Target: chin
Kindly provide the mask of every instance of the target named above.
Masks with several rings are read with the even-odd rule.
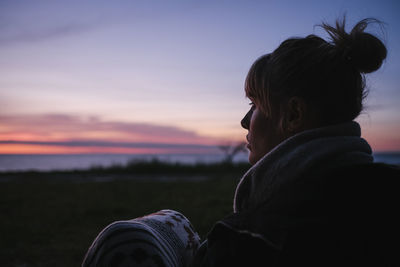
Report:
[[[260,159],[258,158],[250,151],[248,158],[250,164],[253,165]]]
[[[268,153],[264,153],[260,151],[257,151],[260,153],[253,153],[256,151],[250,151],[248,158],[250,164],[253,165],[255,164],[267,154]]]

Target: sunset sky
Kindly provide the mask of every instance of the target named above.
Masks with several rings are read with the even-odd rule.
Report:
[[[400,151],[400,145],[400,1],[369,0],[313,1],[227,1],[180,1],[172,0],[114,1],[0,0],[0,154],[59,153],[198,153],[215,151],[215,145],[244,141],[246,133],[239,123],[249,106],[242,87],[250,65],[260,56],[273,50],[286,38],[314,34],[326,37],[322,30],[314,26],[323,22],[333,23],[335,19],[346,13],[349,27],[359,20],[368,17],[374,17],[386,22],[384,35],[378,27],[370,27],[371,31],[383,37],[389,51],[388,58],[380,70],[367,76],[369,95],[365,104],[366,109],[357,120],[361,123],[363,136],[369,141],[375,151]]]

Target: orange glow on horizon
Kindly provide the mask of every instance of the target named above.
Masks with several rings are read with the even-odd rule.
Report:
[[[373,152],[395,152],[400,151],[400,140],[396,139],[393,140],[389,139],[384,139],[384,140],[377,138],[372,138],[372,137],[368,139],[369,143],[372,148]]]
[[[180,154],[184,153],[197,154],[201,154],[205,152],[198,149],[194,149],[162,148],[134,148],[112,147],[72,147],[56,146],[36,145],[14,144],[4,144],[0,146],[0,154],[104,154],[170,154]]]
[[[148,136],[142,136],[134,137],[126,135],[127,136],[119,136],[118,134],[92,135],[85,133],[70,135],[54,134],[50,136],[43,136],[35,134],[26,133],[4,134],[0,134],[0,141],[6,141],[10,140],[15,141],[19,141],[52,142],[66,142],[79,140],[80,141],[100,141],[115,142],[117,143],[122,142],[127,143],[132,142],[168,144],[187,144],[210,145],[217,145],[224,142],[225,138],[209,137],[187,138],[171,137],[167,138],[163,138]],[[0,152],[1,154],[1,147]]]
[[[368,142],[372,148],[373,152],[393,152],[400,151],[400,137],[398,134],[400,131],[400,125],[384,123],[374,124],[374,127],[371,126],[368,122],[361,122],[362,136]]]
[[[0,132],[0,154],[77,154],[86,153],[99,154],[104,153],[139,154],[191,153],[195,154],[216,153],[219,145],[234,145],[245,141],[247,131],[243,129],[232,130],[229,126],[225,131],[204,127],[197,131],[174,127],[131,122],[107,121],[99,119],[95,120],[88,120],[85,116],[53,115],[16,115],[14,116],[3,116]],[[395,151],[400,151],[400,139],[398,135],[400,128],[397,124],[389,123],[381,123],[370,125],[368,120],[361,122],[363,136],[370,144],[374,152]]]

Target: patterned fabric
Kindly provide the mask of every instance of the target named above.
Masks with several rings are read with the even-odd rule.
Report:
[[[137,266],[175,266],[177,267],[189,265],[200,243],[199,235],[195,231],[187,218],[177,211],[169,210],[162,210],[155,213],[142,217],[126,221],[118,221],[111,224],[101,231],[92,244],[87,253],[81,267],[95,267],[110,266],[114,267]]]

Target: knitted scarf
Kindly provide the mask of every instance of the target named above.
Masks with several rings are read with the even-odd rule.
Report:
[[[280,186],[294,181],[309,171],[328,171],[340,167],[356,164],[371,163],[373,160],[371,148],[367,142],[361,138],[361,130],[358,122],[351,122],[303,131],[285,140],[268,153],[247,171],[241,179],[236,189],[234,200],[234,212],[239,212],[244,209],[251,208],[269,200]]]

